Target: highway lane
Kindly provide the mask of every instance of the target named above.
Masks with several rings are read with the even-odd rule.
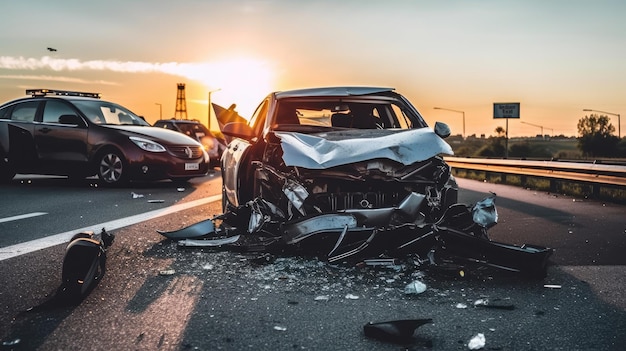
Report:
[[[94,179],[71,181],[64,177],[28,176],[20,175],[10,184],[0,185],[0,250],[5,247],[55,234],[82,228],[89,228],[95,231],[99,230],[98,224],[151,211],[168,208],[173,205],[200,199],[220,193],[221,185],[218,172],[213,172],[205,177],[193,179],[189,182],[180,184],[167,181],[148,183],[134,183],[124,188],[109,188],[98,186],[98,182]],[[208,182],[214,186],[201,186]]]
[[[388,345],[369,340],[362,336],[361,326],[366,322],[406,318],[433,318],[434,323],[417,330],[421,338],[416,349],[427,347],[438,350],[467,349],[467,341],[479,331],[487,334],[487,349],[620,349],[626,338],[617,331],[626,329],[626,287],[623,281],[626,260],[622,255],[626,232],[625,207],[505,186],[460,179],[460,201],[471,203],[493,192],[498,194],[499,223],[489,231],[493,240],[516,243],[528,242],[557,248],[547,278],[542,281],[527,281],[511,275],[490,271],[469,271],[465,279],[408,271],[377,271],[324,265],[311,261],[286,258],[261,266],[253,264],[242,254],[196,250],[181,250],[155,233],[155,229],[173,229],[199,221],[219,211],[218,201],[116,230],[116,240],[109,252],[108,271],[102,283],[80,305],[27,313],[18,313],[45,301],[59,284],[59,272],[63,251],[62,245],[0,262],[0,281],[1,319],[0,338],[6,342],[20,338],[23,349],[38,347],[45,349],[233,349],[252,348],[262,350],[311,349],[353,349],[368,350],[389,349]],[[480,310],[472,307],[473,302],[482,298],[500,299],[515,306],[513,311]],[[427,283],[429,290],[417,297],[406,297],[402,292],[405,285],[417,277]],[[197,183],[193,194],[217,194],[220,186],[212,181]],[[162,269],[173,269],[176,273],[171,276],[158,275]],[[544,284],[558,285],[560,289],[543,288]],[[125,197],[129,191],[118,194]]]
[[[626,258],[623,254],[626,250],[626,206],[519,188],[502,185],[459,179],[461,189],[460,202],[472,203],[488,192],[497,193],[496,206],[500,214],[498,224],[488,231],[492,240],[520,244],[526,242],[556,248],[557,252],[552,259],[556,264],[577,265],[605,265],[626,264]]]

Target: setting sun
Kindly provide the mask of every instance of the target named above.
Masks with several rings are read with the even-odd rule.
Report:
[[[264,96],[274,89],[274,73],[269,64],[260,60],[247,58],[237,58],[213,63],[202,63],[190,65],[184,75],[188,78],[201,82],[207,87],[207,94],[212,91],[211,102],[228,106],[232,103],[236,103],[238,112],[245,117],[249,117]]]

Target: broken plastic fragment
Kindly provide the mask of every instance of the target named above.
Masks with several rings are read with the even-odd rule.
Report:
[[[2,344],[2,346],[13,346],[19,344],[21,341],[22,340],[18,338],[10,341],[4,341]]]
[[[225,245],[234,244],[240,239],[241,235],[236,235],[230,237],[214,239],[185,239],[178,241],[178,245],[182,247],[219,247]]]
[[[313,299],[316,301],[328,301],[330,298],[330,296],[326,295],[319,295],[321,296],[317,296]]]
[[[559,285],[550,284],[546,284],[545,283],[544,288],[557,289],[559,289],[563,286]]]
[[[293,205],[302,215],[306,215],[303,208],[304,202],[309,195],[307,189],[302,185],[298,183],[291,179],[287,179],[284,185],[282,190],[289,200]]]
[[[359,296],[351,294],[348,294],[344,297],[347,299],[355,300],[360,298],[359,297]]]
[[[497,300],[493,301],[489,301],[488,299],[479,299],[474,302],[474,306],[477,307],[481,307],[494,309],[509,310],[514,310],[515,306],[512,304],[507,304]]]
[[[215,232],[215,227],[214,222],[210,219],[205,220],[181,229],[173,231],[163,231],[157,230],[158,233],[164,236],[169,239],[185,239],[201,237],[209,234]]]
[[[479,333],[473,337],[469,342],[467,347],[471,350],[478,350],[484,348],[486,343],[486,339],[483,333]]]
[[[159,271],[159,275],[164,276],[172,275],[175,274],[175,270],[171,269],[167,270],[163,270]]]
[[[406,286],[404,290],[405,294],[420,294],[426,291],[427,287],[425,284],[417,280],[410,283]]]
[[[414,319],[410,320],[401,320],[373,323],[371,322],[363,326],[365,336],[388,342],[399,343],[407,343],[411,341],[416,328],[425,324],[432,323],[432,319]]]
[[[375,259],[367,259],[363,260],[363,263],[368,266],[394,266],[398,265],[397,260],[394,258],[377,258]]]
[[[286,327],[280,326],[274,326],[274,328],[272,329],[279,331],[286,331],[287,329]]]
[[[459,309],[466,309],[467,307],[467,305],[463,303],[457,303],[455,307]]]
[[[136,192],[131,192],[132,197],[133,199],[145,197],[144,196],[143,194],[134,193]]]
[[[497,211],[495,205],[495,196],[486,198],[476,203],[472,209],[473,221],[479,225],[485,228],[489,228],[493,226],[497,223],[498,217]]]
[[[185,190],[185,188],[180,187],[176,189],[178,190],[176,191],[180,192],[184,192]]]

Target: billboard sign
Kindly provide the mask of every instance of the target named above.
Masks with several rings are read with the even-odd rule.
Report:
[[[493,119],[500,118],[520,118],[520,103],[494,103],[493,114]]]

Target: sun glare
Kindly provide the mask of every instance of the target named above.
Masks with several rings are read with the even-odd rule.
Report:
[[[272,70],[267,63],[254,59],[237,58],[225,61],[210,63],[204,63],[193,65],[185,75],[189,78],[203,83],[207,88],[207,92],[213,92],[211,96],[212,102],[228,107],[234,102],[237,106],[237,111],[243,116],[247,118],[251,115],[264,96],[273,90],[274,75]]]

